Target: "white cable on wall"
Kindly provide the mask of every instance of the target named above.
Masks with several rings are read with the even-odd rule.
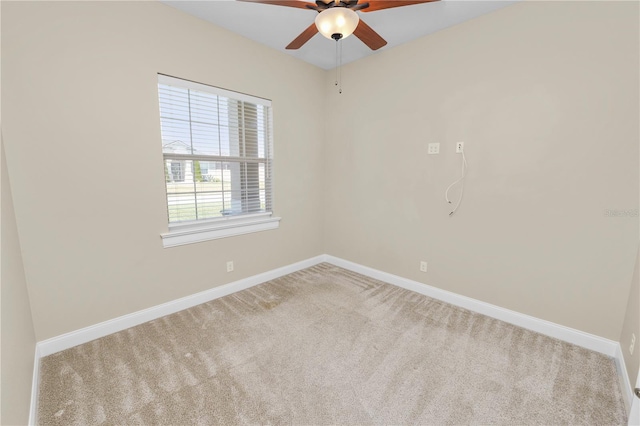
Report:
[[[448,197],[448,193],[452,187],[461,182],[461,186],[460,195],[458,200],[453,209],[449,214],[450,217],[456,212],[462,200],[464,192],[464,181],[466,174],[466,170],[468,166],[463,148],[461,152],[462,156],[462,164],[461,177],[454,182],[446,189],[445,194],[445,198],[448,204],[452,204],[452,202]]]

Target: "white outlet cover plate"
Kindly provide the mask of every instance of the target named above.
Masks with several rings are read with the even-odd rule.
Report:
[[[440,143],[429,143],[428,146],[428,154],[430,155],[439,154]]]

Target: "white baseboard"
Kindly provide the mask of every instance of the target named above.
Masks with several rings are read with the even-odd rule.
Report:
[[[601,353],[611,357],[615,357],[618,343],[601,337],[503,308],[484,302],[404,278],[329,255],[325,255],[325,261],[348,270],[428,296],[466,309],[552,337]]]
[[[325,260],[324,254],[315,257],[243,279],[159,305],[87,327],[42,341],[37,344],[41,357],[49,355],[140,324],[231,294],[320,263]]]
[[[37,411],[37,402],[40,358],[155,319],[246,289],[273,279],[325,262],[400,287],[494,318],[610,356],[615,358],[621,387],[626,403],[630,408],[631,394],[631,385],[627,376],[620,344],[611,340],[503,308],[375,269],[329,255],[321,255],[312,258],[250,277],[195,294],[68,333],[37,343],[35,356],[31,406],[29,424],[35,424]]]
[[[613,357],[617,357],[619,345],[617,342],[517,312],[411,280],[329,255],[321,255],[312,258],[243,279],[169,302],[129,314],[91,326],[42,341],[37,344],[40,353],[43,357],[152,320],[204,303],[317,264],[323,262],[327,262],[363,275],[385,282],[494,318]]]
[[[614,357],[619,380],[619,384],[623,395],[626,409],[628,414],[630,412],[632,403],[633,393],[633,389],[628,375],[624,358],[621,346],[619,343],[616,343],[616,353]]]
[[[38,394],[40,378],[39,369],[40,371],[40,364],[41,354],[37,343],[35,348],[34,363],[32,381],[32,386],[29,416],[28,425],[32,426],[36,425],[37,412],[38,406]]]

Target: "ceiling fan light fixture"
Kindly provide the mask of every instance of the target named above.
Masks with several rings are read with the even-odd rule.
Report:
[[[315,20],[316,27],[321,34],[327,38],[336,40],[342,38],[346,38],[354,32],[359,22],[359,15],[354,11],[345,7],[333,7],[322,11],[317,16]]]

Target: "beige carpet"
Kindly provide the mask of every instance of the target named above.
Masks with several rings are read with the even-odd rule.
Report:
[[[107,424],[202,425],[225,424],[293,424],[297,425],[358,424],[472,424],[603,425],[626,424],[626,416],[613,360],[607,357],[326,264],[322,264],[47,357],[42,360],[38,414],[39,424],[74,425]]]

